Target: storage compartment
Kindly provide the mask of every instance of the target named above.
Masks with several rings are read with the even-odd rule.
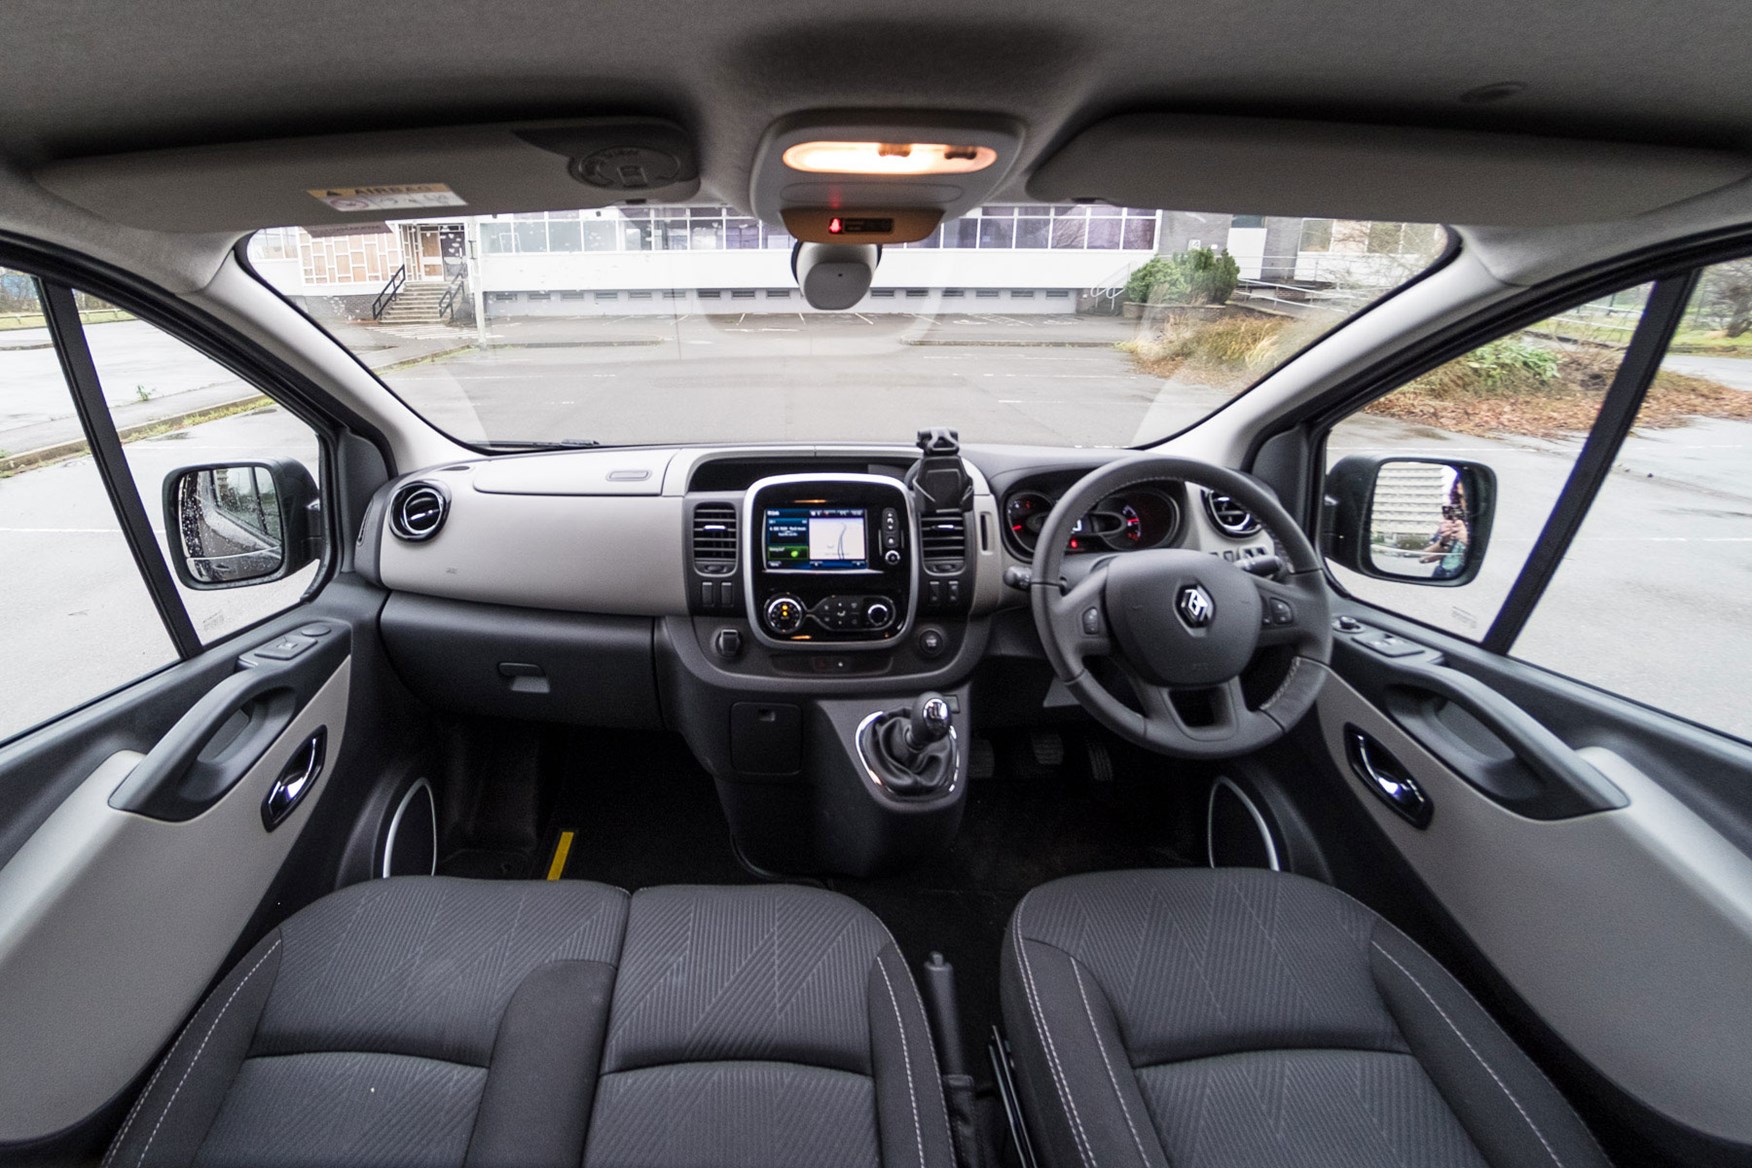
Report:
[[[641,617],[598,616],[523,609],[397,593],[384,606],[379,627],[391,660],[407,687],[438,710],[601,727],[655,728],[660,725],[652,652],[653,620]]]
[[[801,756],[801,713],[798,706],[784,703],[738,702],[731,707],[730,736],[732,766],[738,771],[758,775],[794,775],[799,771]]]

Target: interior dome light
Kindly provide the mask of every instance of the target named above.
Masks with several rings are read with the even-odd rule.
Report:
[[[793,170],[810,173],[908,176],[934,174],[959,174],[976,172],[991,166],[997,159],[997,152],[990,147],[936,143],[898,143],[839,141],[811,141],[791,146],[782,153],[785,165]]]

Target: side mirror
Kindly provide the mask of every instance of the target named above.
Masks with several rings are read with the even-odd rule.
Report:
[[[1475,578],[1484,560],[1494,513],[1497,480],[1491,468],[1478,462],[1362,454],[1345,457],[1332,467],[1325,484],[1323,549],[1328,559],[1345,568],[1372,577],[1436,586],[1460,586]]]
[[[196,590],[223,589],[281,579],[316,559],[320,551],[320,525],[313,521],[318,496],[315,481],[303,464],[287,458],[253,462],[187,467],[170,472],[164,484],[166,531],[172,565],[182,584]]]

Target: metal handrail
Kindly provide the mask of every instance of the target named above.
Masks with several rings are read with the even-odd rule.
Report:
[[[373,301],[372,308],[372,318],[380,321],[384,313],[394,301],[397,295],[407,282],[407,268],[405,262],[392,276]]]
[[[437,313],[447,321],[452,324],[456,304],[465,285],[467,270],[463,266],[449,283],[443,295],[438,302]]]

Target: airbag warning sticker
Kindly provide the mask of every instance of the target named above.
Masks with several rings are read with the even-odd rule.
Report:
[[[466,206],[466,202],[445,184],[440,183],[398,184],[362,187],[309,188],[307,193],[338,212],[409,210],[436,207]]]

